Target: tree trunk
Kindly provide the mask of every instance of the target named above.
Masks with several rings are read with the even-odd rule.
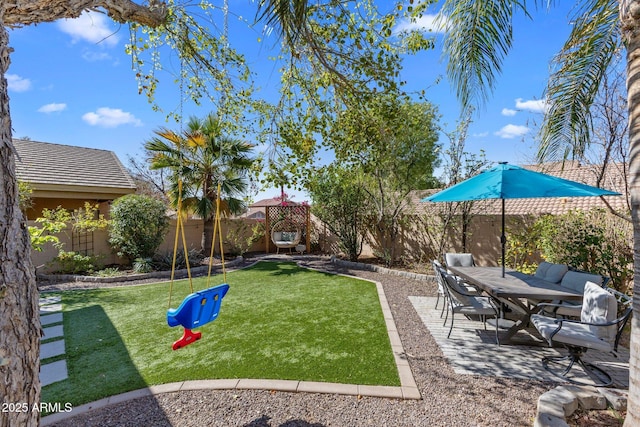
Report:
[[[8,44],[9,37],[3,22],[3,7],[0,5],[0,182],[0,275],[0,376],[0,403],[14,406],[7,406],[8,412],[0,413],[0,426],[37,426],[39,422],[39,411],[33,410],[40,402],[39,357],[41,331],[38,304],[39,297],[31,261],[30,242],[24,219],[18,204],[18,187],[16,177],[7,81],[5,75],[8,69],[10,50]]]
[[[640,279],[640,137],[640,1],[621,2],[620,14],[623,32],[627,46],[627,80],[629,119],[629,139],[630,147],[629,182],[634,239],[634,275],[633,298],[633,315],[631,321],[630,362],[630,382],[627,413],[624,426],[628,427],[640,425]]]
[[[201,241],[201,248],[203,252],[203,255],[208,257],[211,253],[212,245],[215,245],[215,242],[213,242],[214,218],[208,218],[203,221],[203,231]],[[221,237],[216,236],[216,241]]]

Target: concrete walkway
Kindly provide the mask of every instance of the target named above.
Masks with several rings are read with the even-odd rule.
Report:
[[[65,354],[65,347],[63,325],[63,316],[60,296],[49,296],[39,299],[40,308],[41,324],[43,328],[43,335],[41,338],[40,358],[41,362],[40,377],[41,386],[45,386],[68,378],[66,360],[63,359],[49,362],[47,359],[53,358]]]

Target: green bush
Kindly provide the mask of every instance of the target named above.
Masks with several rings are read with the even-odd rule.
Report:
[[[123,256],[131,260],[138,258],[151,258],[155,253],[163,240],[169,224],[165,211],[165,205],[161,202],[148,196],[130,194],[115,200],[111,208],[110,238],[109,242],[116,251],[119,256]]]
[[[632,226],[629,222],[610,214],[603,210],[594,210],[588,211],[573,210],[563,215],[554,216],[548,215],[541,217],[536,224],[540,231],[540,237],[539,244],[543,258],[550,262],[567,264],[582,270],[603,275],[611,278],[611,286],[624,293],[627,289],[633,277],[633,261]]]
[[[53,268],[56,273],[67,274],[91,274],[101,268],[101,256],[89,255],[83,255],[77,252],[60,250],[57,256],[49,263]]]

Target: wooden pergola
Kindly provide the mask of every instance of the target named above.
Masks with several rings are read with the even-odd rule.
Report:
[[[302,233],[300,243],[305,245],[307,254],[310,250],[310,207],[307,205],[297,205],[286,205],[265,206],[265,222],[266,252],[269,254],[274,246],[271,241],[271,234],[274,229],[285,231],[294,231],[298,230]]]

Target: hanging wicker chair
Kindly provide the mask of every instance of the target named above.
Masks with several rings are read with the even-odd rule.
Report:
[[[300,242],[302,235],[301,231],[299,228],[294,231],[285,231],[274,228],[271,232],[271,239],[274,244],[277,248],[277,254],[281,248],[286,249],[288,248],[290,253]]]

